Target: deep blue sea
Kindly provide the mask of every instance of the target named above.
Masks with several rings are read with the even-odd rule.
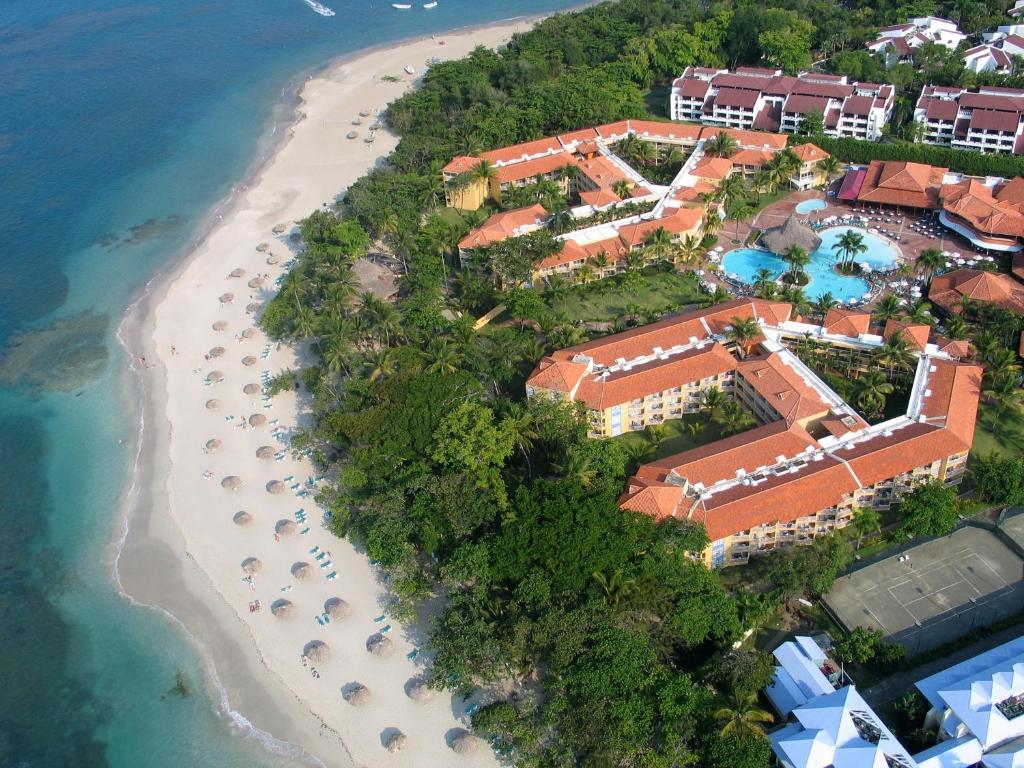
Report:
[[[389,41],[569,6],[568,0],[442,0],[435,10],[394,11],[385,0],[325,0],[339,15],[328,19],[315,14],[300,0],[179,0],[138,4],[114,0],[1,0],[0,16],[0,767],[121,766],[136,768],[274,766],[275,759],[232,729],[205,692],[202,656],[167,618],[119,598],[106,563],[120,513],[120,495],[129,478],[134,406],[121,401],[124,360],[113,336],[126,304],[160,267],[183,255],[209,211],[252,171],[289,105],[288,93],[304,73],[336,56]],[[174,695],[179,675],[193,688],[193,696]]]

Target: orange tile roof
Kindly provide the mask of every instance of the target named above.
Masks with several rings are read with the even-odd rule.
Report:
[[[596,207],[600,207],[621,201],[621,197],[609,188],[602,188],[595,190],[587,190],[579,193],[580,200],[585,204]]]
[[[954,340],[942,338],[935,340],[941,351],[955,358],[970,358],[973,354],[973,348],[970,342],[966,340]]]
[[[729,128],[722,128],[710,126],[704,126],[700,133],[700,138],[706,140],[713,138],[720,132],[724,132],[736,141],[739,147],[756,148],[765,148],[781,150],[787,146],[788,139],[785,134],[757,131],[738,130]]]
[[[990,188],[974,179],[969,179],[959,183],[941,186],[940,194],[944,210],[955,215],[966,222],[980,234],[1017,238],[1024,237],[1024,206],[1006,199],[997,199]]]
[[[775,153],[767,150],[759,149],[740,149],[728,158],[734,165],[760,168],[769,163],[775,155]]]
[[[631,119],[627,121],[630,129],[642,137],[680,141],[691,141],[696,143],[702,130],[702,126],[671,122],[664,122],[636,119]]]
[[[923,351],[927,344],[931,331],[931,327],[925,324],[917,324],[895,319],[890,319],[886,321],[883,333],[883,337],[887,340],[895,336],[902,336],[913,350]]]
[[[504,183],[531,178],[563,169],[567,166],[575,164],[575,156],[564,153],[560,153],[512,164],[506,165],[496,169],[495,175],[499,183]]]
[[[620,498],[620,509],[641,513],[651,516],[657,521],[676,515],[680,504],[685,501],[685,495],[680,487],[669,484],[632,477],[627,488]]]
[[[692,187],[682,187],[673,195],[674,199],[683,202],[703,202],[703,195],[715,192],[716,186],[702,179],[698,179],[696,184]]]
[[[778,462],[780,455],[792,460],[809,447],[816,448],[817,444],[807,432],[798,426],[790,428],[782,421],[775,421],[675,455],[642,465],[637,471],[637,476],[644,479],[664,481],[671,475],[687,480],[690,485],[701,484],[707,488],[720,481],[736,479],[738,469],[750,473]]]
[[[999,200],[1020,205],[1024,205],[1024,177],[1018,177],[1011,179],[999,187],[994,196]]]
[[[694,167],[691,172],[692,175],[701,179],[721,180],[727,177],[732,171],[733,167],[732,159],[704,156]]]
[[[620,180],[632,181],[624,171],[607,157],[602,155],[598,155],[588,159],[576,158],[576,163],[582,174],[599,187],[610,187]]]
[[[1011,270],[1012,274],[1022,281],[1024,281],[1024,252],[1019,252],[1012,257]]]
[[[530,378],[530,384],[536,387],[566,393],[573,392],[587,372],[588,364],[562,360],[555,360],[549,357],[544,357]]]
[[[818,392],[805,381],[796,370],[786,364],[778,353],[772,353],[766,356],[744,360],[738,367],[737,372],[789,425],[800,420],[830,412],[831,404],[822,399]]]
[[[525,157],[541,155],[552,152],[563,152],[564,150],[558,139],[553,136],[480,153],[479,157],[486,159],[493,163],[512,163],[520,161]]]
[[[665,391],[679,386],[732,371],[736,365],[736,359],[720,344],[712,343],[669,356],[666,360],[656,359],[650,362],[634,366],[628,370],[619,370],[603,375],[589,375],[582,381],[577,392],[577,398],[589,408],[599,410],[628,403],[652,393]]]
[[[923,400],[922,413],[930,422],[943,424],[948,431],[960,439],[969,448],[973,440],[977,409],[966,404],[976,404],[980,396],[983,369],[976,365],[936,359],[930,362],[933,370],[929,373],[926,392]]]
[[[530,206],[497,213],[488,218],[480,227],[470,231],[458,244],[459,249],[467,249],[484,247],[516,235],[517,231],[526,226],[540,226],[548,217],[548,211],[540,204],[535,204]]]
[[[819,461],[810,463],[803,469],[780,475],[769,474],[756,485],[736,484],[731,488],[700,499],[689,519],[702,523],[712,541],[771,522],[789,522],[839,504],[859,487],[843,463],[824,455]]]
[[[590,254],[575,241],[568,239],[563,241],[560,250],[546,257],[536,264],[536,269],[543,270],[586,259]],[[609,261],[614,262],[618,255],[609,250]],[[609,241],[605,241],[612,245],[617,244],[617,237]]]
[[[883,161],[875,160],[870,163],[856,201],[926,209],[934,209],[939,207],[939,194],[946,168],[939,168],[921,164],[902,161]]]
[[[959,301],[965,297],[972,300],[989,302],[1018,313],[1024,313],[1024,285],[1008,275],[970,269],[962,269],[936,276],[930,283],[928,299],[948,313],[956,313],[960,311]]]
[[[817,146],[812,143],[805,143],[793,147],[792,150],[801,163],[816,162],[831,156],[826,151]]]
[[[600,136],[595,128],[586,128],[566,133],[560,134],[556,138],[564,145],[568,145],[580,142],[591,142]]]
[[[619,228],[619,237],[627,247],[631,247],[643,244],[648,237],[660,228],[664,229],[672,235],[679,235],[685,233],[695,233],[701,225],[703,215],[701,211],[690,208],[669,209],[668,214],[660,218],[642,221]]]
[[[458,175],[469,171],[477,166],[480,162],[479,158],[464,156],[456,156],[447,164],[442,169],[443,172]]]
[[[868,333],[871,325],[871,314],[866,312],[837,308],[829,310],[825,318],[823,327],[826,333],[856,338],[860,335]]]

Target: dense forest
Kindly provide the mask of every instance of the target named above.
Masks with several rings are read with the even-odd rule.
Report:
[[[972,33],[1003,21],[1006,1],[884,2],[813,0],[703,3],[696,0],[624,0],[549,18],[499,52],[478,49],[466,58],[431,66],[421,87],[392,103],[385,119],[402,140],[387,161],[351,187],[336,211],[319,211],[301,223],[304,251],[260,321],[271,336],[309,344],[317,362],[299,377],[314,397],[315,427],[298,438],[337,479],[319,499],[330,511],[334,532],[354,539],[389,577],[396,617],[409,619],[430,606],[431,684],[456,691],[490,688],[494,702],[473,714],[473,727],[519,766],[764,767],[770,758],[757,693],[771,675],[771,658],[760,652],[731,649],[744,630],[761,623],[789,598],[822,594],[851,556],[851,544],[842,535],[819,539],[813,546],[777,552],[749,569],[751,588],[725,589],[719,575],[690,558],[708,543],[702,527],[673,521],[660,524],[617,508],[626,476],[642,458],[614,442],[588,440],[582,412],[557,404],[525,401],[523,380],[545,351],[584,332],[536,292],[513,287],[502,293],[499,279],[479,269],[458,270],[451,254],[474,217],[445,215],[439,168],[452,157],[606,121],[650,115],[660,102],[657,89],[688,65],[773,64],[792,71],[819,61],[826,68],[870,67],[856,51],[878,26],[933,12],[955,18]],[[374,243],[396,255],[404,270],[397,306],[361,293],[351,267]],[[501,299],[513,321],[475,332],[472,315]]]

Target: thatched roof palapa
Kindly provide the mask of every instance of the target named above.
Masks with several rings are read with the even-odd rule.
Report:
[[[241,278],[245,274],[245,270],[239,267],[234,269],[229,273],[228,278]]]
[[[219,449],[222,445],[221,440],[215,438],[211,438],[206,442],[205,447],[207,451],[215,451]]]
[[[212,325],[212,330],[219,332],[225,330],[228,326],[227,322],[223,320],[216,320]]]
[[[231,303],[234,299],[234,294],[230,293],[225,293],[220,296],[219,300],[222,304],[226,304]]]
[[[270,446],[262,446],[256,450],[256,454],[257,458],[267,460],[275,458],[276,453],[274,448]]]
[[[265,425],[267,422],[267,418],[265,415],[257,413],[258,414],[253,414],[249,417],[248,422],[250,426],[257,427]]]
[[[306,644],[304,648],[304,655],[315,664],[322,664],[329,660],[330,656],[330,647],[325,643],[317,639]]]
[[[231,490],[235,490],[242,486],[242,480],[236,476],[227,476],[222,479],[221,483],[222,487]]]
[[[425,703],[430,701],[434,698],[435,692],[427,685],[425,681],[419,680],[408,687],[407,694],[410,699],[419,703]]]
[[[247,383],[243,388],[243,392],[248,395],[258,394],[261,390],[261,386],[256,383]]]
[[[297,525],[294,521],[286,519],[278,521],[275,526],[275,532],[279,535],[291,535],[295,533],[297,529]]]
[[[213,411],[219,410],[221,403],[219,399],[214,399],[207,400],[205,405],[206,409]]]
[[[347,689],[343,694],[344,699],[350,704],[354,706],[360,706],[368,703],[370,696],[370,692],[368,688],[360,683],[356,683]]]
[[[210,383],[218,383],[224,381],[224,372],[217,370],[209,372],[205,380]]]
[[[246,339],[250,339],[254,337],[257,332],[255,328],[250,327],[243,330],[241,334],[242,338]]]
[[[251,314],[258,312],[262,305],[257,302],[250,302],[246,307],[246,312]]]
[[[250,367],[256,364],[257,360],[255,356],[248,355],[243,357],[241,361],[244,366]]]
[[[240,511],[233,516],[234,523],[240,526],[243,526],[251,524],[253,518],[247,511]]]
[[[386,742],[386,749],[393,754],[402,750],[406,745],[408,740],[405,734],[401,732],[395,732],[389,736]]]
[[[467,731],[465,731],[455,736],[451,743],[452,750],[458,754],[467,755],[474,753],[477,749],[479,745],[479,740]]]
[[[242,562],[241,566],[244,573],[251,575],[259,573],[262,569],[262,562],[257,558],[253,557],[249,557]]]
[[[302,562],[296,562],[291,568],[291,573],[296,579],[303,580],[308,580],[312,575],[312,568],[308,563]]]
[[[764,246],[776,254],[784,254],[792,246],[800,247],[809,254],[818,248],[821,244],[821,238],[809,227],[798,219],[795,215],[791,215],[781,226],[768,229],[762,234],[761,241]]]
[[[390,655],[393,651],[393,643],[389,638],[381,634],[376,634],[367,641],[367,649],[373,655],[380,658]]]
[[[271,494],[278,494],[283,493],[286,488],[285,484],[279,480],[274,480],[267,483],[266,488],[267,492]]]
[[[342,619],[350,615],[351,609],[350,605],[345,601],[338,597],[334,597],[327,600],[324,605],[325,610],[332,619]]]
[[[276,618],[283,619],[291,618],[295,613],[295,606],[291,601],[284,599],[279,599],[274,602],[271,607],[271,612]]]
[[[257,289],[262,287],[266,281],[261,277],[255,277],[248,281],[248,287],[253,289]]]

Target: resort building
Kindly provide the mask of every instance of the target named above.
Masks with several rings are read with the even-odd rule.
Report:
[[[913,120],[917,123],[919,140],[923,143],[985,153],[1020,154],[1024,151],[1024,90],[995,87],[983,87],[974,91],[958,88],[926,85],[916,104]]]
[[[726,178],[737,173],[748,179],[787,147],[787,137],[781,134],[682,125],[630,119],[484,153],[476,157],[456,156],[443,170],[446,203],[453,207],[476,210],[487,201],[500,202],[512,187],[548,179],[556,182],[563,193],[580,201],[567,212],[582,228],[559,234],[560,250],[535,264],[530,278],[534,283],[555,275],[573,276],[588,264],[594,277],[603,277],[622,270],[627,254],[643,249],[649,236],[662,229],[676,242],[690,241],[691,247],[701,241],[708,198]],[[506,239],[525,235],[546,225],[551,216],[540,204],[494,213],[484,224],[468,233],[458,245],[463,266],[471,253]],[[652,184],[615,153],[616,145],[628,136],[654,145],[657,151],[686,150],[690,153],[669,186]],[[806,188],[828,181],[817,166],[829,154],[813,144],[803,144],[794,150],[801,163],[791,182],[796,188]],[[704,143],[723,132],[735,141],[737,148],[729,158],[710,157],[703,152]],[[647,210],[624,206],[625,202],[647,204]],[[622,207],[621,219],[607,216]],[[585,226],[592,217],[601,223]]]
[[[964,54],[965,69],[976,74],[987,72],[992,72],[998,74],[1010,74],[1013,69],[1013,55],[999,44],[983,44],[968,49]]]
[[[868,167],[853,168],[846,174],[838,194],[839,200],[869,206],[885,206],[918,211],[938,211],[939,221],[946,227],[967,239],[978,248],[992,251],[1017,252],[1024,248],[1024,178],[1019,177],[1009,180],[989,177],[980,178],[951,173],[947,169],[903,161],[872,161]]]
[[[591,437],[610,437],[702,409],[707,389],[719,389],[741,404],[761,426],[639,467],[621,500],[622,508],[662,519],[670,517],[702,523],[711,541],[703,560],[713,567],[745,563],[751,554],[806,542],[848,523],[855,507],[888,508],[901,494],[928,480],[954,484],[961,480],[973,437],[982,370],[959,363],[927,340],[927,327],[892,323],[881,333],[870,333],[870,318],[845,311],[830,313],[822,327],[791,319],[790,304],[756,299],[737,300],[556,352],[544,358],[527,381],[527,396],[581,402],[587,410]],[[909,338],[918,359],[906,413],[871,426],[791,351],[808,337],[843,350],[862,368],[869,367],[872,352],[894,333]],[[757,323],[761,334],[740,349],[729,338],[734,323],[750,319]]]
[[[955,768],[978,765],[988,768],[1016,768],[1024,763],[1024,637],[1015,639],[917,682],[916,686],[932,707],[924,725],[938,728],[939,744],[916,756],[921,768]]]
[[[1024,315],[1024,284],[1008,275],[972,269],[961,269],[934,277],[931,282],[928,295],[928,300],[947,314],[959,314],[965,300],[975,302],[987,302],[1018,314]]]
[[[669,114],[673,120],[698,122],[708,125],[747,130],[751,129],[792,133],[801,130],[808,115],[818,113],[822,118],[826,135],[875,141],[882,136],[883,128],[891,117],[895,99],[894,89],[891,85],[849,82],[846,77],[814,73],[802,73],[796,76],[784,75],[781,70],[747,67],[732,71],[689,66],[674,82],[670,94]]]
[[[911,18],[907,23],[883,27],[875,40],[868,42],[865,47],[872,53],[884,56],[887,67],[911,61],[915,50],[928,43],[934,43],[954,51],[967,37],[952,21],[930,16]]]

